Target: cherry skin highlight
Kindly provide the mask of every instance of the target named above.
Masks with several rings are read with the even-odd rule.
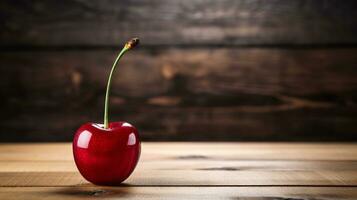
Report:
[[[88,123],[81,126],[77,131],[74,137],[73,144],[73,152],[76,165],[83,177],[90,182],[99,185],[118,185],[128,178],[135,168],[138,162],[140,156],[141,146],[137,129],[128,123],[124,122],[114,122],[109,123],[109,127],[105,129],[102,124]]]

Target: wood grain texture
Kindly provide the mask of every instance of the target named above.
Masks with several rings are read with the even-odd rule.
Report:
[[[243,160],[253,161],[257,160],[262,161],[316,161],[357,161],[356,143],[278,143],[226,142],[143,142],[142,145],[143,152],[140,158],[141,160],[156,161],[163,161],[164,159],[175,160],[190,160],[196,162],[202,160],[229,160],[238,161]],[[7,143],[0,143],[0,161],[9,161],[13,162],[22,161],[51,161],[49,162],[73,161],[71,143]]]
[[[352,200],[357,198],[357,191],[355,187],[268,187],[219,187],[215,188],[209,187],[124,187],[95,187],[19,187],[15,188],[9,187],[0,187],[0,198],[3,200],[11,200],[24,199],[33,200],[42,199],[46,200],[67,199],[76,200],[92,198],[113,199],[171,199],[210,199],[259,200],[309,200],[313,199],[324,200]]]
[[[281,171],[285,172],[294,171],[328,170],[352,171],[357,168],[357,163],[354,161],[347,160],[332,161],[322,160],[318,161],[300,160],[255,160],[241,159],[237,160],[231,159],[225,159],[221,157],[217,158],[205,159],[200,158],[194,159],[185,159],[179,158],[175,159],[166,157],[161,157],[151,158],[146,156],[140,160],[146,161],[145,166],[139,166],[138,169],[143,170],[160,170],[160,169],[172,171],[179,170],[217,171]],[[72,160],[66,160],[56,161],[50,160],[42,161],[38,160],[30,161],[0,161],[0,172],[5,172],[9,173],[18,172],[76,172],[77,170]],[[222,166],[222,160],[224,160],[224,166]]]
[[[72,160],[71,144],[67,143],[45,143],[31,144],[0,144],[0,199],[4,200],[23,199],[80,199],[94,198],[115,199],[229,199],[256,200],[296,200],[321,199],[325,200],[348,199],[357,199],[357,143],[331,143],[327,144],[317,143],[158,143],[143,143],[142,156],[137,168],[129,179],[123,184],[118,187],[110,187],[94,186],[83,179],[77,171]]]
[[[210,186],[330,186],[350,186],[357,187],[357,144],[325,144],[257,143],[143,143],[141,160],[137,168],[130,178],[125,183],[129,186]],[[24,145],[2,144],[0,148],[0,186],[5,187],[24,187],[35,186],[39,187],[52,186],[71,186],[78,185],[87,187],[88,183],[83,179],[77,171],[72,158],[70,144],[33,144]]]
[[[357,44],[357,15],[355,11],[357,7],[356,0],[345,0],[343,4],[336,0],[325,1],[321,0],[292,0],[288,1],[282,0],[265,1],[261,0],[246,1],[242,0],[235,1],[229,0],[217,1],[211,0],[207,1],[191,0],[178,1],[164,0],[147,1],[143,0],[135,1],[131,0],[119,1],[89,1],[67,0],[63,2],[37,1],[2,1],[0,8],[2,28],[0,35],[1,46],[71,46],[75,45],[80,46],[116,45],[133,36],[137,36],[143,39],[144,44],[153,45],[236,45],[273,44],[352,44]]]
[[[348,140],[356,140],[357,106],[357,70],[356,48],[326,49],[295,49],[227,48],[205,49],[164,48],[164,49],[140,49],[124,58],[114,80],[111,102],[112,120],[127,120],[142,130],[142,138],[146,140]],[[4,141],[58,141],[71,140],[72,135],[79,125],[88,121],[101,122],[106,76],[116,52],[111,50],[91,50],[81,51],[40,51],[0,52],[1,102],[0,138]]]
[[[244,170],[241,171],[227,170],[222,166],[221,170],[167,170],[163,169],[153,170],[137,170],[123,183],[133,186],[169,186],[173,187],[188,186],[264,186],[294,186],[298,185],[305,186],[325,186],[329,187],[336,186],[357,187],[357,171],[308,170],[294,171],[284,171]],[[89,183],[77,172],[0,172],[0,187],[27,187],[34,186],[38,187],[55,186],[67,186],[86,185]]]
[[[84,122],[101,122],[106,77],[117,50],[126,39],[136,36],[141,38],[141,49],[125,57],[116,76],[111,101],[112,120],[128,120],[138,127],[144,140],[161,141],[169,140],[210,141],[252,140],[257,141],[357,141],[356,129],[357,117],[357,61],[356,57],[357,33],[357,4],[355,0],[346,0],[342,3],[337,0],[219,0],[150,0],[105,0],[101,1],[87,0],[43,1],[35,0],[30,2],[23,0],[15,1],[5,0],[0,3],[0,107],[2,114],[0,118],[0,141],[70,141],[75,130]]]

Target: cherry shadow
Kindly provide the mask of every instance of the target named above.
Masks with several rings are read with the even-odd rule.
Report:
[[[130,195],[132,189],[132,185],[126,184],[122,184],[115,186],[99,186],[88,183],[85,184],[77,185],[69,187],[60,187],[53,191],[51,193],[55,195],[66,196],[83,198],[92,197],[113,197],[117,198],[122,197],[126,197]]]

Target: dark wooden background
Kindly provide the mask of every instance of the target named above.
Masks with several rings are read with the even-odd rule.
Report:
[[[1,111],[0,128],[0,141],[69,141],[80,124],[88,121],[101,122],[106,81],[111,65],[123,43],[133,36],[140,37],[142,42],[140,47],[128,53],[122,60],[116,74],[112,89],[111,108],[111,120],[125,120],[137,126],[144,140],[232,140],[347,141],[357,141],[357,1],[351,0],[154,0],[89,1],[79,0],[46,1],[6,0],[0,2],[0,107]]]

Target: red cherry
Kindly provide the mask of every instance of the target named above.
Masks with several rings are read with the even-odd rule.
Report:
[[[84,178],[90,182],[99,185],[117,185],[127,179],[137,165],[140,155],[141,147],[137,129],[128,123],[124,122],[111,122],[106,130],[101,124],[89,123],[82,125],[76,132],[73,142],[73,149],[74,159],[78,169]]]
[[[118,62],[123,55],[129,50],[138,45],[140,39],[136,38],[133,38],[125,44],[114,62],[108,78],[104,107],[104,125],[99,124],[89,123],[82,125],[77,131],[74,137],[73,144],[73,153],[75,162],[80,172],[85,179],[95,184],[102,185],[115,185],[119,184],[129,177],[129,176],[133,171],[139,159],[141,147],[137,129],[128,123],[124,122],[119,122],[109,123],[109,96],[112,77]]]

